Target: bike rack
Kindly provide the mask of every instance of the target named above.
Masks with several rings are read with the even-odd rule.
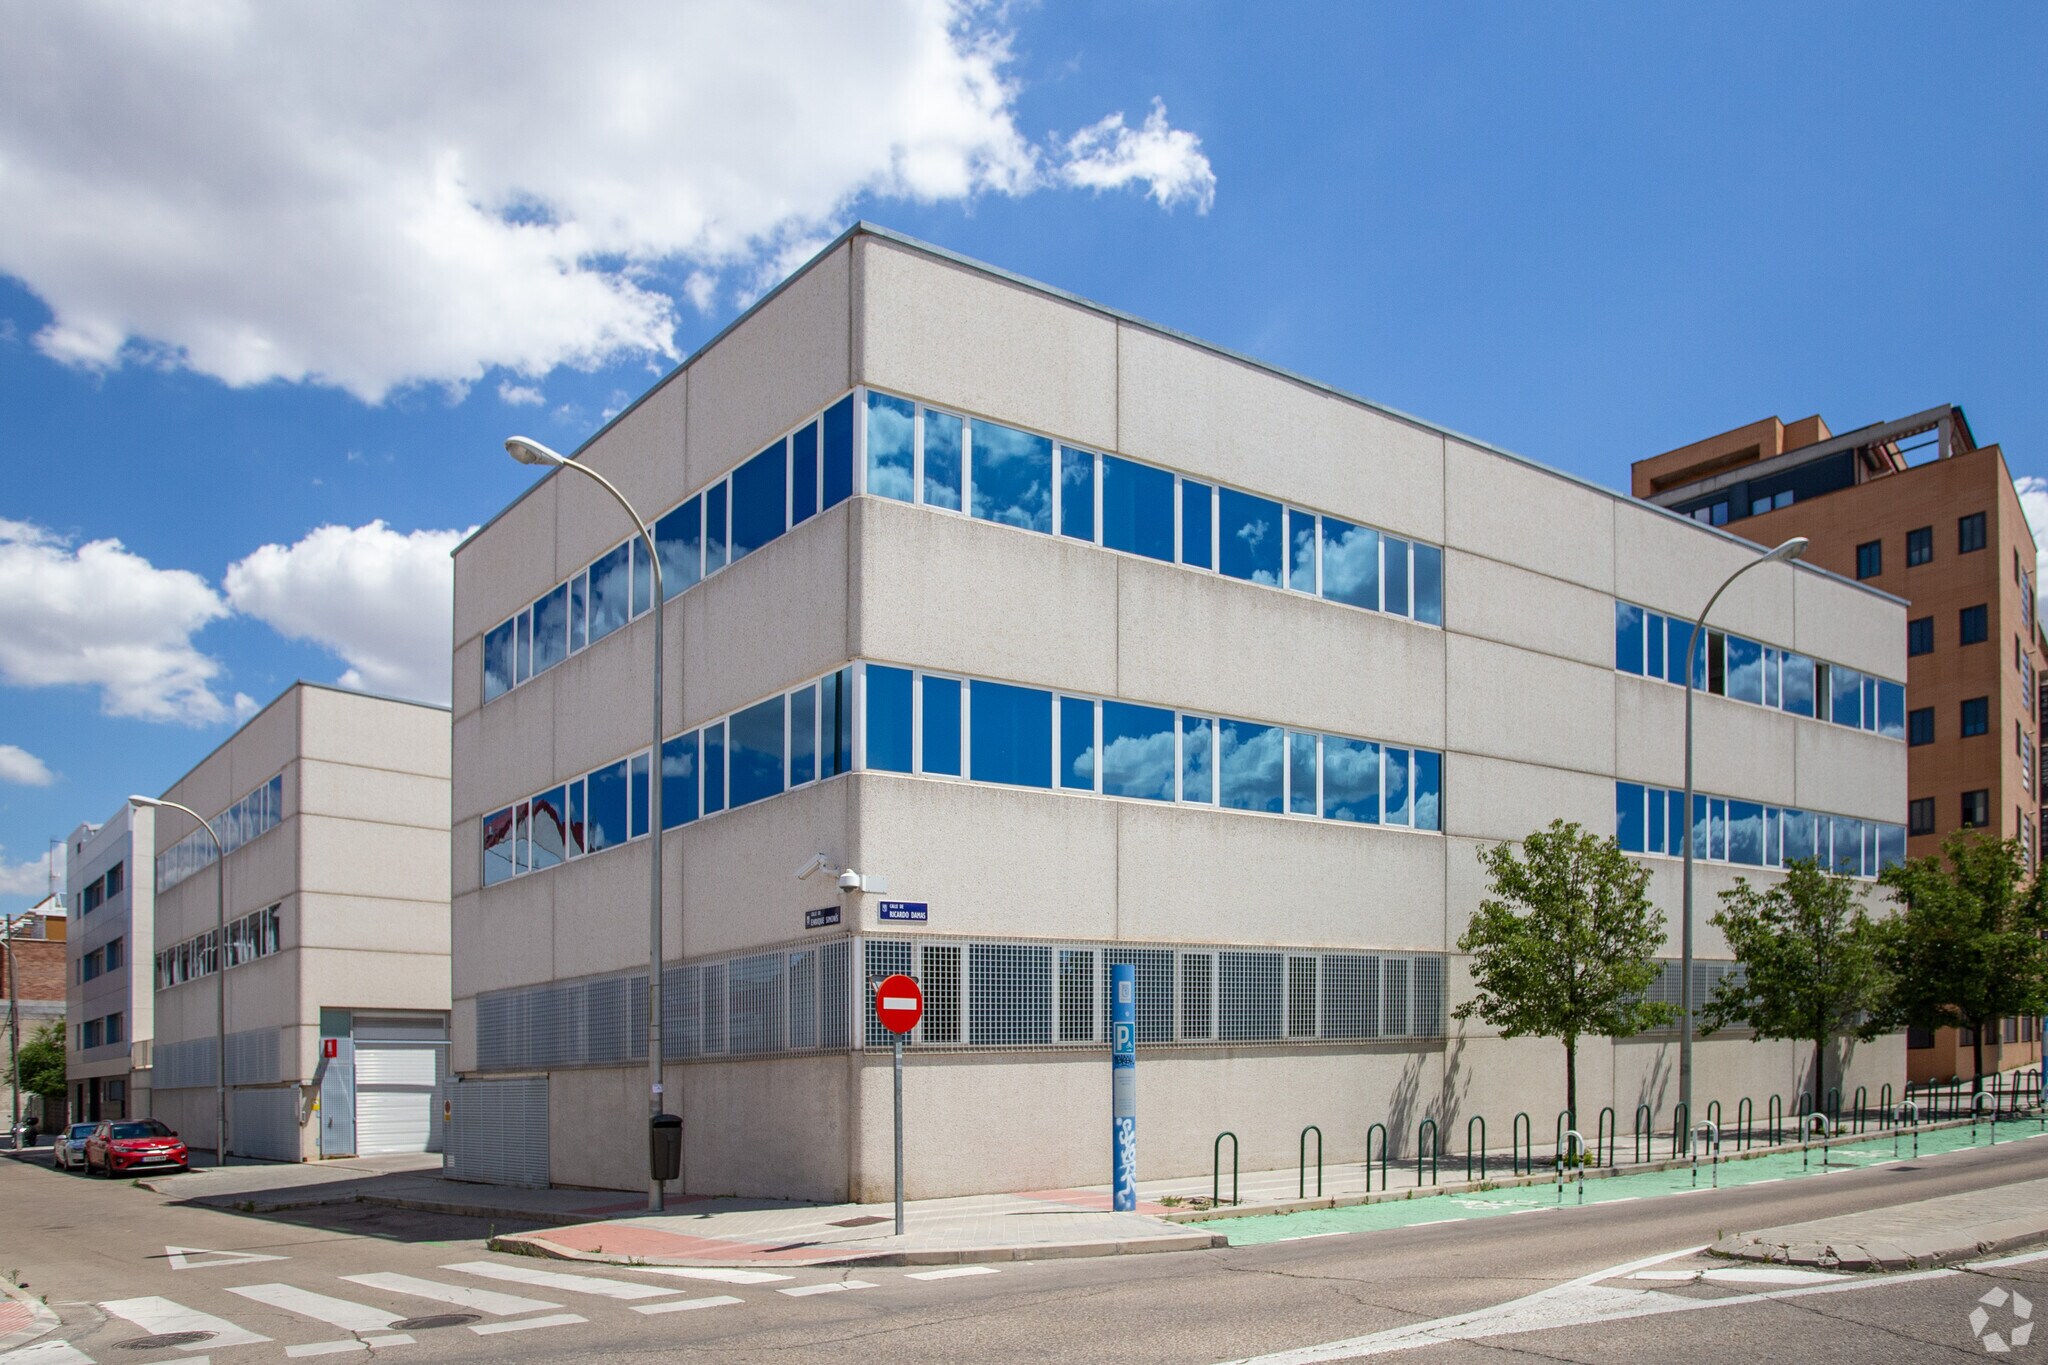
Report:
[[[1976,1144],[1980,1113],[1988,1104],[1991,1122],[1991,1141],[1995,1146],[1998,1115],[1996,1096],[1979,1089],[1974,1092],[1971,1107],[1972,1131],[1972,1144]]]
[[[1801,1116],[1802,1162],[1802,1170],[1807,1169],[1810,1164],[1810,1143],[1814,1124],[1818,1124],[1823,1138],[1823,1165],[1824,1169],[1829,1165],[1828,1150],[1825,1144],[1828,1137],[1828,1122],[1824,1113],[1810,1112]]]
[[[1586,1150],[1585,1138],[1575,1128],[1565,1130],[1560,1139],[1559,1149],[1556,1155],[1556,1182],[1559,1204],[1562,1204],[1562,1189],[1564,1169],[1569,1159],[1574,1171],[1577,1188],[1577,1202],[1583,1205],[1584,1177],[1584,1165],[1583,1160]]]
[[[1710,1177],[1713,1188],[1718,1188],[1718,1170],[1721,1142],[1719,1125],[1714,1120],[1702,1120],[1693,1126],[1692,1132],[1695,1136],[1702,1131],[1706,1132],[1710,1150]],[[1698,1143],[1692,1145],[1691,1179],[1693,1188],[1697,1188]]]
[[[1894,1155],[1898,1157],[1900,1129],[1906,1126],[1910,1110],[1913,1141],[1913,1154],[1916,1159],[1918,1155],[1918,1129],[1920,1121],[1919,1105],[1909,1097],[1900,1102],[1895,1116],[1896,1120],[1894,1127]]]
[[[1782,1098],[1774,1093],[1767,1097],[1767,1117],[1770,1132],[1769,1145],[1776,1146],[1781,1142],[1781,1131],[1784,1114]]]
[[[1371,1192],[1371,1169],[1374,1132],[1380,1137],[1380,1167],[1382,1192],[1390,1189],[1388,1170],[1388,1155],[1389,1143],[1388,1130],[1384,1124],[1376,1122],[1368,1128],[1365,1145],[1365,1162],[1366,1192]]]
[[[1612,1106],[1604,1106],[1596,1120],[1596,1134],[1594,1144],[1594,1158],[1596,1164],[1603,1164],[1612,1169],[1615,1165],[1615,1161],[1618,1133],[1618,1118]],[[1604,1162],[1602,1156],[1604,1144]]]
[[[1633,1160],[1638,1164],[1646,1163],[1654,1157],[1653,1112],[1648,1103],[1637,1105],[1635,1119]]]
[[[1752,1127],[1754,1115],[1754,1105],[1749,1097],[1745,1096],[1740,1099],[1737,1109],[1737,1127],[1739,1134],[1739,1150],[1748,1151],[1752,1141]]]
[[[1220,1207],[1220,1150],[1223,1139],[1227,1137],[1232,1142],[1233,1160],[1233,1197],[1231,1202],[1233,1206],[1239,1204],[1239,1145],[1237,1136],[1233,1131],[1226,1130],[1218,1134],[1212,1149],[1213,1164],[1212,1171],[1212,1207]]]
[[[1533,1174],[1534,1157],[1533,1150],[1533,1126],[1526,1112],[1517,1112],[1511,1127],[1511,1172],[1516,1175]]]
[[[1690,1131],[1690,1107],[1681,1101],[1675,1106],[1671,1158],[1675,1160],[1682,1155],[1685,1146],[1689,1145]]]
[[[1298,1198],[1306,1199],[1306,1146],[1309,1132],[1315,1133],[1317,1145],[1317,1197],[1321,1198],[1323,1194],[1323,1169],[1324,1149],[1323,1134],[1318,1125],[1309,1124],[1300,1133],[1300,1160]]]
[[[1879,1101],[1879,1114],[1888,1119],[1893,1111],[1893,1086],[1888,1082],[1881,1087]]]
[[[1559,1113],[1554,1129],[1554,1151],[1561,1150],[1564,1140],[1565,1133],[1576,1128],[1576,1116],[1574,1111],[1564,1110]]]
[[[1423,1135],[1425,1128],[1429,1135],[1430,1185],[1438,1184],[1438,1161],[1440,1142],[1437,1122],[1432,1118],[1426,1117],[1418,1125],[1416,1166],[1417,1172],[1417,1188],[1421,1186],[1423,1151]]]
[[[1865,1130],[1865,1111],[1868,1099],[1866,1086],[1858,1085],[1853,1094],[1853,1103],[1855,1115],[1855,1132],[1861,1136]]]
[[[1467,1133],[1467,1183],[1473,1181],[1473,1160],[1476,1151],[1478,1162],[1478,1180],[1483,1183],[1486,1179],[1486,1127],[1483,1115],[1475,1114],[1468,1120]],[[1477,1143],[1474,1142],[1473,1133],[1476,1124],[1478,1132]]]
[[[1829,1088],[1826,1101],[1821,1112],[1829,1115],[1833,1127],[1839,1129],[1841,1125],[1841,1097],[1840,1086]]]

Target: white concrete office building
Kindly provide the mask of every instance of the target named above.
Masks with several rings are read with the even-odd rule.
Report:
[[[74,1122],[149,1115],[154,1008],[151,965],[154,959],[154,811],[124,806],[102,825],[80,824],[67,839],[66,877],[69,926],[67,941],[67,1076]]]
[[[916,1197],[1109,1180],[1105,975],[1113,962],[1138,968],[1140,1174],[1206,1172],[1218,1130],[1240,1134],[1247,1168],[1292,1163],[1303,1124],[1320,1124],[1334,1159],[1356,1159],[1375,1121],[1409,1146],[1419,1120],[1534,1113],[1544,1136],[1563,1101],[1562,1048],[1450,1020],[1469,987],[1455,944],[1484,888],[1475,851],[1563,816],[1633,843],[1675,928],[1681,885],[1664,792],[1681,784],[1681,688],[1647,675],[1646,614],[1687,615],[1757,547],[1414,419],[929,246],[857,226],[588,441],[579,453],[654,520],[667,591],[664,781],[666,1104],[685,1119],[682,1189],[784,1196],[881,1198],[891,1182],[890,1058],[861,983],[890,970],[916,973],[929,1001],[907,1067],[909,1189]],[[547,476],[457,550],[453,744],[454,1100],[450,1169],[474,1178],[630,1189],[645,1183],[650,574],[621,512],[591,480]],[[1905,676],[1901,603],[1806,566],[1764,566],[1724,597],[1716,621],[1735,634],[1699,703],[1700,902],[1821,836],[1873,875],[1904,814],[1905,747],[1889,732],[1787,709],[1787,675],[1820,668],[1876,695]],[[1582,1050],[1581,1111],[1675,1101],[1676,1034],[1671,1031]],[[1699,1101],[1797,1094],[1809,1063],[1802,1048],[1723,1036],[1699,1046]],[[1899,1078],[1903,1052],[1894,1038],[1853,1049],[1851,1083]],[[816,857],[871,879],[861,892],[793,874]],[[1774,680],[1750,697],[1748,665],[1751,642],[1768,649]],[[1725,959],[1726,945],[1703,924],[1701,956]]]
[[[449,718],[446,709],[303,683],[290,687],[164,794],[211,819],[227,853],[222,866],[205,831],[176,809],[157,810],[154,1111],[197,1148],[212,1149],[216,1108],[217,991],[225,984],[230,1153],[284,1160],[432,1149],[439,1139],[434,1092],[447,1071]],[[226,943],[216,936],[217,881],[226,873]]]

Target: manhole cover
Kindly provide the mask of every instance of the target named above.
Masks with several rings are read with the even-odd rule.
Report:
[[[836,1221],[830,1225],[850,1228],[874,1225],[892,1221],[888,1216],[871,1215]]]
[[[404,1319],[391,1324],[390,1331],[404,1332],[464,1326],[481,1320],[481,1315],[470,1313],[448,1313],[422,1316]]]
[[[120,1342],[116,1344],[120,1349],[139,1350],[162,1349],[185,1347],[208,1341],[216,1335],[209,1331],[184,1331],[146,1336]]]

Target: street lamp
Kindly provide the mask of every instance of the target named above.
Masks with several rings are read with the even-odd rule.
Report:
[[[18,1152],[23,1147],[19,1061],[19,979],[12,933],[13,915],[0,913],[0,946],[5,946],[8,975],[7,991],[8,1007],[10,1092],[12,1097],[12,1114],[10,1134],[12,1149]]]
[[[662,986],[663,952],[662,884],[663,866],[662,789],[664,598],[660,559],[653,533],[621,491],[601,473],[528,438],[515,436],[504,441],[508,455],[522,464],[572,470],[587,476],[603,487],[626,513],[646,547],[653,575],[651,600],[654,619],[652,733],[649,773],[650,884],[649,893],[649,976],[647,1028],[650,1122],[663,1114]],[[664,1181],[650,1169],[648,1211],[661,1213],[665,1207]]]
[[[225,856],[219,836],[210,822],[193,809],[174,801],[131,795],[128,799],[132,806],[150,809],[170,809],[180,811],[197,821],[211,839],[216,852],[217,925],[215,951],[217,983],[216,1076],[216,1163],[222,1167],[229,1165],[225,1042],[226,1026],[225,986],[228,963],[225,918]]]
[[[1694,1112],[1692,1105],[1694,1009],[1693,962],[1694,950],[1693,915],[1694,809],[1694,667],[1701,635],[1707,618],[1719,598],[1738,577],[1761,564],[1798,560],[1809,547],[1807,537],[1791,537],[1761,557],[1741,566],[1720,584],[1693,625],[1686,657],[1684,735],[1684,810],[1682,896],[1681,1042],[1679,1072],[1679,1099],[1690,1122]]]

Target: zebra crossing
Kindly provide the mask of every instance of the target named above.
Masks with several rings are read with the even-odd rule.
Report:
[[[498,1260],[476,1259],[442,1264],[434,1275],[379,1271],[331,1276],[311,1287],[278,1277],[260,1282],[219,1286],[218,1294],[267,1312],[238,1322],[236,1309],[208,1299],[212,1312],[169,1297],[146,1295],[97,1302],[106,1325],[78,1334],[81,1343],[50,1338],[0,1355],[0,1365],[107,1365],[116,1360],[142,1365],[154,1360],[206,1365],[223,1353],[233,1362],[383,1353],[419,1343],[423,1331],[461,1329],[476,1337],[574,1327],[591,1321],[578,1308],[599,1313],[614,1305],[650,1321],[672,1314],[743,1308],[751,1299],[730,1292],[704,1293],[709,1286],[757,1289],[795,1300],[885,1288],[878,1280],[843,1278],[795,1284],[796,1275],[757,1270],[657,1266],[605,1267],[654,1278],[639,1279]],[[966,1266],[901,1274],[900,1281],[937,1281],[999,1273],[994,1266]]]

